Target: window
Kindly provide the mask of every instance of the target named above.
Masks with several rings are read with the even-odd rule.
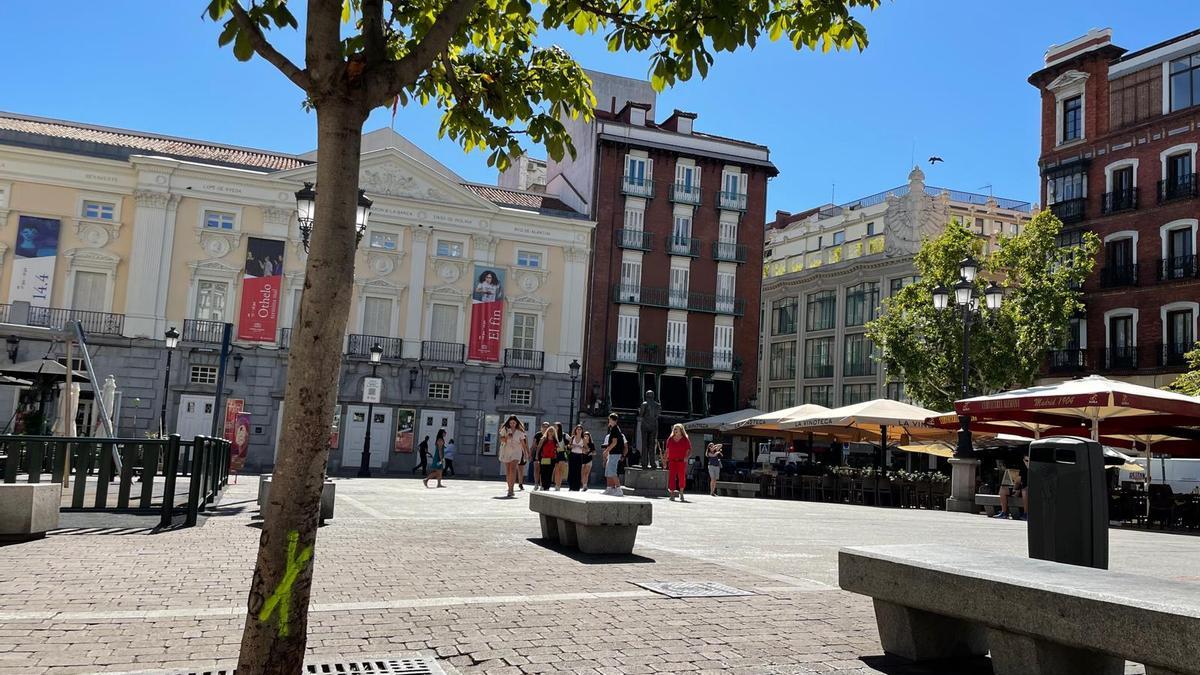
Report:
[[[522,250],[517,250],[517,266],[534,269],[541,269],[543,265],[543,258],[542,253]]]
[[[637,360],[639,343],[639,315],[619,315],[618,320],[618,330],[616,354],[616,360],[621,361],[635,362]]]
[[[1062,231],[1058,236],[1057,240],[1058,246],[1063,248],[1078,247],[1082,246],[1083,230],[1077,229],[1076,230]]]
[[[876,384],[848,384],[843,386],[842,391],[842,406],[857,404],[876,398],[875,392],[876,388]]]
[[[735,274],[726,272],[717,272],[716,295],[716,309],[720,312],[733,312],[735,303]]]
[[[626,182],[635,186],[645,186],[650,177],[649,164],[649,159],[642,157],[638,157],[630,155],[626,157]]]
[[[204,211],[204,227],[207,228],[225,230],[234,230],[236,219],[236,215],[232,213],[210,210]]]
[[[742,174],[736,173],[723,173],[723,189],[726,197],[732,199],[739,195],[743,194],[742,184]]]
[[[215,366],[201,365],[193,365],[190,367],[189,382],[195,384],[216,384],[218,375],[218,368]]]
[[[844,243],[845,239],[845,231],[840,231],[833,234],[833,245],[839,245]]]
[[[876,234],[875,222],[869,222],[866,226],[866,232],[867,236],[872,236]]]
[[[844,377],[871,376],[876,374],[876,363],[874,359],[874,346],[864,334],[845,335],[845,342],[843,372]]]
[[[431,310],[430,339],[432,341],[455,343],[458,339],[457,322],[459,311],[457,306],[441,304],[433,304]]]
[[[682,308],[686,309],[688,306],[688,289],[690,272],[688,268],[672,267],[670,273],[669,306],[677,308]]]
[[[398,243],[398,239],[397,235],[393,233],[377,232],[371,232],[369,242],[369,247],[373,249],[378,249],[390,251],[397,251]]]
[[[795,406],[795,389],[792,387],[780,387],[776,388],[770,388],[768,392],[769,410],[775,411]]]
[[[676,186],[679,191],[685,193],[691,193],[693,189],[699,187],[699,172],[695,165],[685,164],[680,163],[676,165]]]
[[[101,220],[113,220],[115,216],[115,204],[89,200],[85,200],[82,205],[81,213],[81,217],[90,219]]]
[[[202,280],[197,282],[197,291],[195,313],[195,318],[199,320],[214,321],[224,321],[226,316],[226,307],[228,295],[228,282],[221,282]]]
[[[437,256],[444,257],[450,257],[459,258],[463,256],[463,243],[451,240],[439,240],[436,241],[435,252]]]
[[[1194,276],[1196,263],[1192,243],[1192,227],[1187,227],[1171,229],[1166,232],[1166,248],[1167,258],[1164,262],[1162,273],[1164,279],[1180,279]]]
[[[714,327],[714,345],[713,368],[717,370],[731,371],[733,368],[733,325],[721,325],[719,324]]]
[[[680,321],[668,320],[666,336],[666,366],[672,366],[681,367],[686,365],[687,347],[687,321]]]
[[[1166,186],[1167,192],[1165,196],[1169,198],[1190,194],[1193,170],[1192,163],[1192,154],[1190,151],[1168,156],[1166,160]]]
[[[1134,322],[1134,318],[1132,314],[1108,316],[1108,333],[1107,337],[1108,357],[1105,364],[1111,368],[1129,368],[1134,367],[1137,361],[1136,352],[1136,342]]]
[[[513,323],[512,346],[515,349],[535,351],[537,344],[536,335],[538,316],[536,314],[522,313],[514,313],[513,318]]]
[[[644,230],[644,211],[641,209],[625,209],[624,226],[626,230],[640,232]]]
[[[865,282],[848,288],[846,297],[845,326],[860,326],[876,318],[879,304],[879,282]]]
[[[796,375],[796,343],[792,341],[770,344],[770,380],[794,380]]]
[[[1191,350],[1195,343],[1193,314],[1191,309],[1177,311],[1173,311],[1166,313],[1167,323],[1166,329],[1169,354],[1181,356]]]
[[[911,399],[907,396],[903,382],[888,382],[885,387],[885,398],[906,403],[911,403]]]
[[[722,220],[719,224],[719,242],[727,244],[736,244],[737,238],[737,221],[732,221]]]
[[[676,215],[674,219],[674,223],[671,240],[670,253],[688,255],[691,251],[692,218],[690,216]]]
[[[1061,202],[1084,198],[1084,191],[1085,175],[1082,171],[1056,176],[1048,180],[1047,193],[1047,204],[1053,204]]]
[[[387,337],[391,335],[391,318],[392,302],[389,298],[365,297],[363,302],[362,333],[366,335]]]
[[[772,302],[772,335],[790,335],[796,333],[796,319],[798,300],[794,297],[777,300]]]
[[[803,392],[804,403],[819,405],[827,407],[833,407],[833,385],[817,385],[815,386],[805,386]]]
[[[526,388],[511,388],[509,391],[509,404],[514,406],[527,407],[532,406],[533,394],[533,390]]]
[[[812,293],[807,296],[806,330],[811,331],[826,330],[834,328],[836,312],[836,292],[831,290]]]
[[[1172,112],[1200,104],[1200,52],[1170,62],[1169,66],[1170,88],[1170,111]]]
[[[1082,96],[1075,96],[1067,99],[1061,102],[1062,108],[1062,143],[1069,142],[1081,138],[1082,132]]]
[[[815,378],[832,377],[834,372],[833,361],[834,338],[830,337],[809,339],[805,341],[805,357],[804,378]]]
[[[621,270],[621,286],[620,293],[622,301],[627,301],[636,302],[640,301],[640,287],[642,267],[640,260],[623,260]]]
[[[905,287],[916,283],[920,280],[919,276],[913,275],[890,280],[889,285],[889,297],[892,297],[896,295]]]
[[[97,272],[75,271],[74,276],[74,284],[71,303],[71,308],[76,310],[102,312],[107,311],[106,302],[108,275]]]
[[[450,383],[442,382],[429,382],[427,389],[427,398],[431,399],[446,400],[451,400],[452,388]]]
[[[1071,350],[1079,350],[1085,348],[1084,337],[1085,320],[1078,317],[1074,317],[1070,319],[1066,344],[1064,349]]]

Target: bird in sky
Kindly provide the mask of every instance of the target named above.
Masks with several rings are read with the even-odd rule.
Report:
[[[944,161],[941,157],[937,156],[931,156],[928,161],[931,165],[940,162],[944,162]]]

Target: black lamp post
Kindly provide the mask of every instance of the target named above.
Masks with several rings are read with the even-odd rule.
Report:
[[[943,311],[950,307],[950,295],[953,293],[955,303],[961,311],[961,319],[963,324],[961,394],[964,399],[969,397],[969,357],[970,329],[974,313],[979,310],[979,299],[976,292],[975,282],[978,271],[978,263],[971,257],[962,260],[959,265],[960,279],[954,286],[952,290],[940,285],[933,289],[933,303],[936,310]],[[960,426],[954,457],[961,459],[971,459],[975,458],[970,429],[970,417],[966,415],[959,415]],[[992,281],[985,290],[984,294],[987,310],[999,310],[1003,300],[1003,290]]]
[[[170,327],[164,334],[167,357],[164,381],[164,397],[161,405],[160,414],[160,433],[165,437],[167,430],[167,405],[169,397],[169,390],[171,366],[173,352],[178,345],[180,334],[174,327]]]
[[[711,397],[715,390],[715,386],[712,380],[705,380],[704,384],[705,396],[705,407],[704,405],[705,414],[711,415]]]
[[[302,188],[294,193],[297,205],[297,218],[302,238],[302,242],[305,252],[309,251],[310,241],[315,215],[315,205],[317,193],[312,182],[304,182]],[[364,190],[358,189],[355,219],[356,245],[360,242],[365,233],[373,201],[366,196]]]
[[[419,373],[418,368],[412,367],[408,372],[408,390],[411,394],[415,388]]]
[[[370,457],[371,430],[373,422],[373,408],[374,402],[373,397],[368,401],[368,408],[360,468],[357,473],[358,477],[370,477],[369,461]],[[375,378],[376,374],[383,352],[382,346],[377,343],[370,348],[371,377]]]
[[[578,419],[577,412],[575,408],[575,400],[576,384],[579,377],[581,366],[577,359],[573,359],[569,366],[571,385],[571,389],[569,415],[571,431],[572,434]]]
[[[16,335],[11,335],[6,339],[7,349],[7,353],[10,359],[10,362],[15,363],[17,359],[19,350],[20,339]]]
[[[501,391],[502,391],[505,380],[506,379],[502,371],[495,376],[494,383],[494,400],[497,399]]]
[[[244,356],[239,353],[235,353],[232,358],[234,379],[235,382],[238,381],[239,372],[241,367],[244,360]]]

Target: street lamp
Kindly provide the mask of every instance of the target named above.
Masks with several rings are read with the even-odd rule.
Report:
[[[237,382],[241,366],[244,360],[244,356],[239,353],[235,353],[232,357],[234,381]]]
[[[18,357],[20,340],[17,336],[11,335],[6,339],[7,349],[7,353],[10,359],[10,362],[15,363]]]
[[[375,395],[367,399],[368,405],[366,428],[360,466],[357,477],[370,477],[371,473],[369,467],[370,453],[371,431],[373,420],[373,408]],[[370,348],[371,378],[374,379],[384,350],[380,344],[376,343]]]
[[[570,406],[569,411],[572,434],[575,426],[578,421],[578,416],[575,407],[575,398],[576,384],[579,377],[581,366],[577,359],[573,359],[569,366],[571,385]]]
[[[315,218],[315,206],[317,193],[312,182],[304,182],[302,188],[294,193],[297,206],[297,218],[305,252],[309,252],[310,240]],[[355,218],[356,246],[360,243],[362,238],[365,233],[373,201],[365,196],[365,190],[359,188],[357,199]]]
[[[497,399],[501,391],[502,391],[505,380],[506,379],[502,371],[495,376],[494,381],[494,390],[493,388],[494,399]]]
[[[714,382],[711,380],[705,380],[704,384],[705,396],[705,405],[704,409],[706,414],[711,414],[711,398],[715,388]]]
[[[167,357],[164,381],[164,397],[161,405],[160,414],[160,434],[165,437],[167,429],[166,420],[169,391],[171,364],[173,352],[178,345],[180,334],[174,327],[170,327],[164,334]]]

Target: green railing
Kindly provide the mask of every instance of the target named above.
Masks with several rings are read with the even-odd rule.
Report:
[[[64,485],[62,511],[102,511],[160,515],[160,526],[168,527],[176,516],[182,515],[187,526],[195,525],[200,510],[213,503],[229,480],[229,441],[201,436],[184,442],[175,434],[166,439],[117,439],[0,435],[0,478],[5,483],[40,483],[44,480]],[[121,460],[119,470],[113,460],[114,449]]]

